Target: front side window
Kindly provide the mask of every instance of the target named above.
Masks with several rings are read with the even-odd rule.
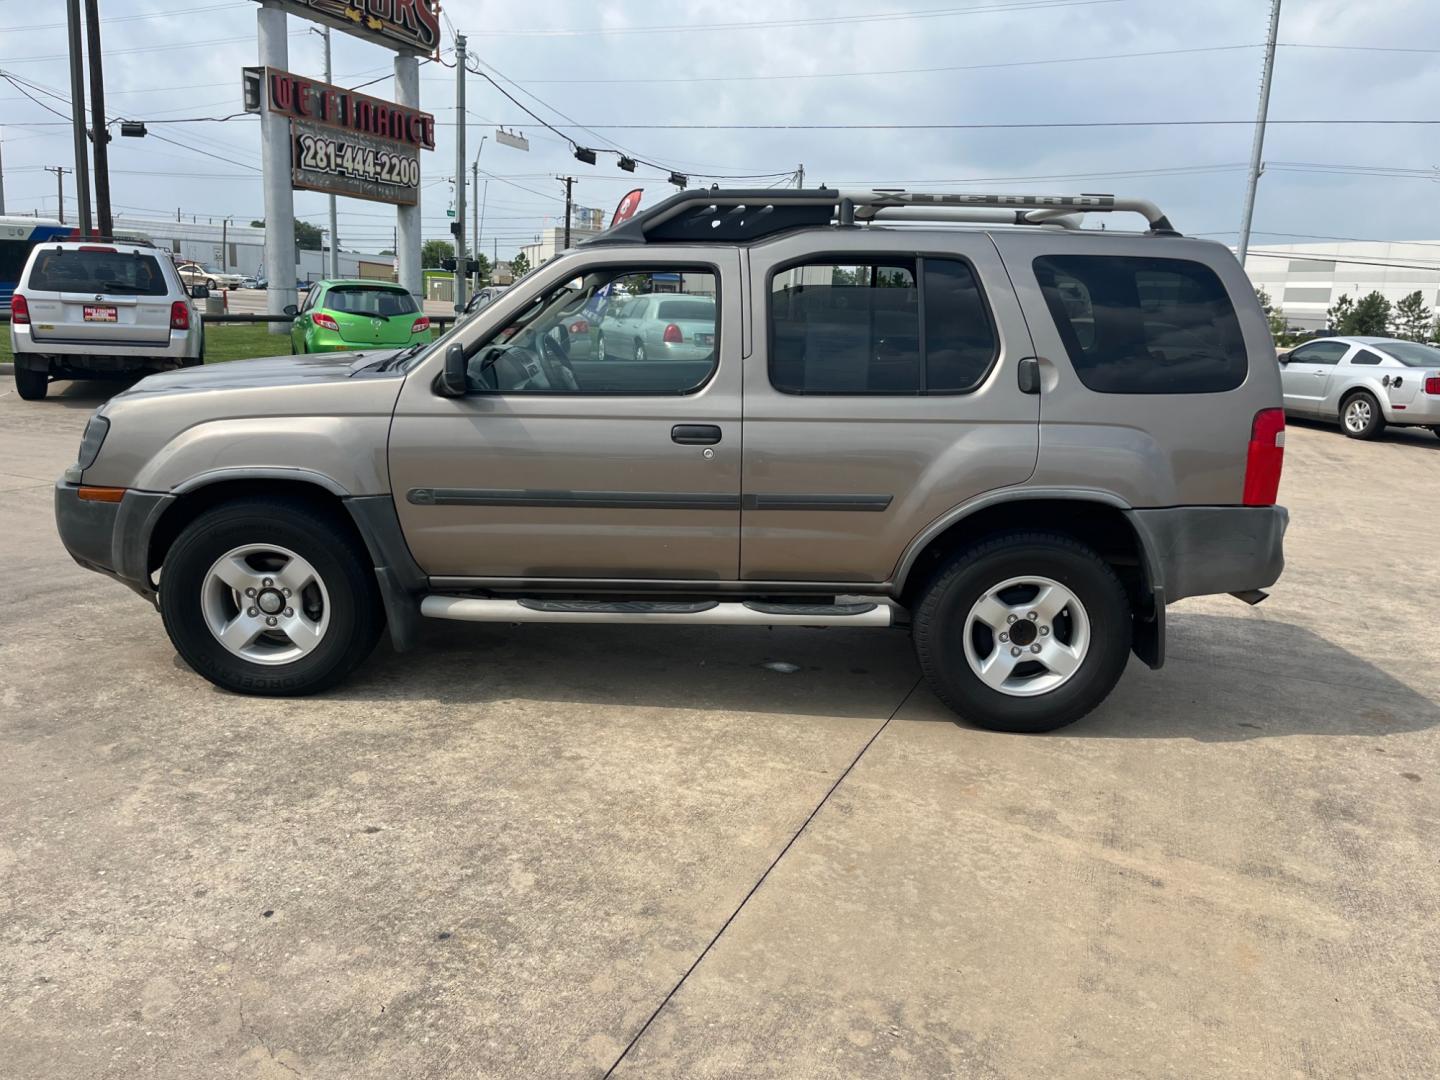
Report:
[[[770,381],[777,391],[793,394],[861,394],[910,395],[967,392],[984,380],[998,352],[998,343],[985,301],[968,262],[937,258],[885,259],[870,263],[813,262],[787,268],[773,275],[770,288]]]
[[[1076,375],[1089,390],[1105,393],[1166,394],[1223,392],[1241,385],[1248,371],[1248,359],[1239,320],[1222,283],[1210,268],[1190,260],[1123,256],[1069,255],[1039,257],[1032,265]]]
[[[1342,342],[1322,341],[1303,345],[1291,352],[1287,358],[1289,362],[1331,365],[1337,364],[1349,350],[1349,345]]]
[[[537,297],[504,327],[474,349],[467,357],[467,383],[472,393],[685,394],[704,386],[716,368],[719,343],[717,276],[713,269],[697,268],[654,270],[629,267],[592,269]]]
[[[158,261],[153,256],[101,250],[40,251],[30,275],[29,288],[36,291],[48,291],[141,296],[166,296],[169,290]]]

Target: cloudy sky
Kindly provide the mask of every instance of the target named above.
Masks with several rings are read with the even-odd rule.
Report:
[[[585,145],[618,148],[693,176],[764,175],[742,184],[776,184],[803,162],[807,182],[939,190],[1110,191],[1154,197],[1181,230],[1232,242],[1240,220],[1270,0],[640,0],[522,4],[450,0],[443,10],[494,79],[561,134],[547,129],[476,74],[468,77],[469,154],[483,134],[482,182],[488,177],[483,245],[505,257],[555,219],[563,204],[556,174],[575,174],[577,203],[608,209],[633,185],[655,200],[673,191],[653,168],[622,174],[610,154],[591,167],[571,159],[567,137]],[[1271,116],[1273,121],[1360,120],[1360,124],[1271,124],[1256,219],[1256,246],[1328,237],[1440,239],[1440,127],[1376,122],[1440,117],[1440,4],[1432,0],[1284,0]],[[239,111],[241,66],[255,62],[256,3],[247,0],[101,0],[109,113],[143,121],[175,144],[117,137],[111,146],[113,200],[120,213],[260,218],[259,122],[158,123]],[[59,118],[0,80],[6,210],[55,214],[55,182],[45,165],[73,165],[70,133]],[[0,69],[51,91],[29,93],[63,112],[69,89],[62,3],[0,0]],[[454,70],[434,63],[421,67],[422,104],[439,122],[438,150],[422,158],[425,235],[445,236],[454,162]],[[340,232],[347,250],[389,248],[394,212],[382,204],[341,199]],[[334,37],[335,82],[353,86],[392,71],[389,52],[338,32]],[[290,69],[317,76],[322,72],[321,40],[291,18]],[[496,123],[524,130],[530,153],[494,145]],[[324,197],[297,192],[296,214],[323,225]],[[1134,126],[1019,126],[1130,121]],[[388,77],[366,91],[391,97]]]

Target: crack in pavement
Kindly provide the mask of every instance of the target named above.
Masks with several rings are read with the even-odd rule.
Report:
[[[719,929],[654,1010],[607,1070],[602,1080],[609,1080],[651,1025],[709,953],[771,873],[792,847],[869,749],[913,695],[923,681],[923,677],[916,680],[892,711],[866,741],[852,760],[841,773],[741,900]]]

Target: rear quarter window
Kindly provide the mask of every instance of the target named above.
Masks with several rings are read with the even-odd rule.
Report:
[[[170,292],[158,261],[154,256],[108,251],[63,250],[38,252],[29,277],[28,288],[37,291],[70,292],[118,295],[165,296]]]
[[[1247,378],[1248,360],[1239,320],[1222,283],[1210,268],[1191,260],[1124,256],[1068,255],[1038,257],[1032,266],[1073,368],[1083,385],[1095,392],[1130,394],[1182,394],[1223,392],[1237,388]]]

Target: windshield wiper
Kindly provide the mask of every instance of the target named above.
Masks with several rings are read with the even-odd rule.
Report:
[[[389,370],[395,366],[429,345],[431,342],[421,342],[409,346],[380,363],[374,370],[379,371]]]

